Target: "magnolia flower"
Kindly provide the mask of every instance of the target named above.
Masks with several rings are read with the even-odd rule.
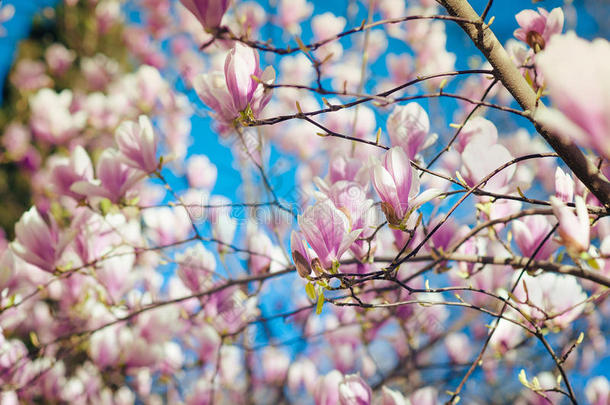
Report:
[[[383,385],[382,390],[382,400],[381,405],[411,405],[410,401],[403,396],[399,391],[393,390]]]
[[[70,238],[62,237],[55,223],[50,225],[46,223],[39,213],[36,207],[33,207],[23,214],[21,218],[15,226],[15,241],[11,243],[11,247],[14,253],[25,261],[47,271],[51,272],[55,270],[55,266],[66,246]]]
[[[132,121],[123,122],[116,131],[115,135],[115,139],[119,149],[121,161],[128,166],[141,170],[147,173],[153,172],[158,169],[159,164],[156,158],[157,139],[150,121],[147,116],[141,115],[137,123]]]
[[[565,328],[583,312],[587,295],[574,277],[566,275],[560,275],[553,273],[544,273],[535,277],[524,274],[521,281],[515,289],[514,294],[519,301],[519,307],[531,318],[552,327]],[[526,284],[526,290],[523,285]]]
[[[79,181],[89,181],[93,179],[93,166],[88,154],[81,146],[77,146],[72,152],[69,158],[65,158],[59,159],[51,164],[50,183],[54,190],[61,195],[66,195],[78,200],[84,196],[71,190],[72,185]]]
[[[464,149],[462,153],[462,168],[461,173],[468,185],[472,187],[476,185],[504,164],[512,160],[513,158],[510,152],[503,146],[499,144],[490,144],[488,140],[481,136],[475,136]],[[483,187],[486,191],[502,193],[507,191],[508,185],[516,170],[515,165],[510,165],[497,173],[487,180]]]
[[[606,405],[610,403],[610,384],[607,378],[603,376],[599,376],[589,380],[585,388],[585,395],[590,404],[595,405]]]
[[[572,209],[563,204],[560,200],[551,195],[550,200],[553,211],[559,222],[558,231],[562,242],[570,254],[577,255],[588,250],[590,239],[590,222],[587,208],[584,200],[581,196],[577,196],[575,200],[576,210],[575,216]]]
[[[261,83],[270,84],[275,80],[275,70],[270,65],[262,72],[259,66],[259,59],[257,51],[240,43],[236,43],[233,49],[227,54],[224,67],[224,80],[221,72],[214,72],[197,76],[194,81],[193,85],[198,95],[205,104],[215,111],[217,118],[224,127],[230,127],[233,120],[239,117],[243,111],[256,118],[271,99],[271,92]]]
[[[387,129],[392,145],[397,146],[401,146],[406,152],[409,159],[414,159],[415,155],[435,142],[437,135],[429,135],[430,127],[429,119],[425,110],[418,103],[412,102],[404,106],[397,106],[392,112],[388,118],[387,125]]]
[[[30,99],[31,116],[30,121],[35,136],[50,143],[59,144],[78,134],[85,126],[87,117],[85,111],[79,111],[75,112],[71,110],[73,95],[70,90],[64,90],[60,93],[57,93],[52,90],[47,88],[43,88]]]
[[[343,378],[342,374],[336,370],[334,370],[323,376],[317,378],[313,394],[316,405],[337,405],[339,402],[339,394],[338,385],[342,382]]]
[[[14,6],[10,4],[8,4],[4,6],[0,5],[0,37],[2,37],[6,35],[6,29],[1,25],[5,22],[9,20],[14,16],[15,10]]]
[[[571,175],[564,172],[561,168],[557,167],[555,174],[555,195],[557,198],[565,203],[568,203],[573,201],[575,183]]]
[[[300,22],[309,17],[313,11],[313,4],[311,4],[306,0],[281,0],[278,7],[279,9],[279,14],[278,23],[288,32],[293,35],[298,35],[301,33]]]
[[[538,44],[539,50],[544,49],[546,44],[553,35],[561,33],[564,22],[564,15],[562,9],[558,7],[549,12],[542,8],[538,8],[538,12],[531,10],[524,10],[518,13],[515,17],[520,27],[514,31],[514,36],[518,39],[526,43],[535,50]]]
[[[99,158],[96,168],[97,179],[89,181],[79,181],[73,184],[71,188],[73,192],[91,197],[99,197],[106,198],[115,203],[119,202],[134,185],[143,178],[141,173],[125,165],[122,161],[118,151],[111,149],[107,149],[102,152]]]
[[[180,0],[183,6],[189,10],[199,21],[206,31],[211,31],[220,26],[222,18],[230,5],[231,0]]]
[[[269,101],[271,96],[270,92],[264,89],[261,83],[271,84],[275,79],[275,72],[272,66],[268,66],[263,72],[259,66],[259,59],[258,52],[253,48],[237,42],[226,58],[224,68],[225,78],[228,90],[232,98],[234,107],[236,111],[244,111],[249,105],[256,116],[260,112]]]
[[[361,233],[361,230],[352,230],[350,221],[344,212],[338,209],[333,202],[327,199],[307,208],[304,213],[298,217],[298,224],[307,241],[316,254],[321,264],[324,269],[331,269],[334,264],[336,266],[341,257],[350,247]]]
[[[216,260],[214,255],[201,244],[198,244],[193,247],[188,248],[184,253],[177,254],[175,260],[179,264],[177,274],[187,288],[194,292],[199,292],[209,283],[216,268]]]
[[[247,248],[250,253],[248,261],[250,273],[254,275],[262,274],[268,271],[271,265],[273,250],[273,244],[269,237],[261,230],[256,228],[256,226],[252,224],[248,224],[247,231]]]
[[[410,162],[402,148],[398,147],[393,147],[384,154],[381,162],[377,162],[372,168],[372,182],[375,189],[379,195],[382,201],[382,208],[389,223],[394,226],[400,226],[403,221],[408,218],[410,213],[424,203],[438,196],[441,192],[435,189],[431,189],[419,194],[419,179],[416,172],[412,171]]]
[[[339,385],[339,401],[341,405],[370,405],[372,400],[372,390],[364,380],[358,375],[347,375]]]
[[[283,383],[289,368],[291,361],[290,357],[285,351],[269,345],[268,347],[264,348],[262,354],[262,361],[263,377],[265,382],[270,384],[277,383]]]
[[[540,108],[535,112],[535,119],[549,128],[583,146],[593,148],[600,156],[610,159],[610,143],[607,138],[610,133],[610,65],[610,42],[604,39],[597,39],[592,42],[579,38],[571,31],[569,34],[554,36],[543,52],[536,56],[536,66],[543,75],[550,99],[556,109]]]
[[[63,44],[55,43],[49,46],[45,52],[45,59],[50,71],[55,74],[60,76],[64,74],[71,66],[73,62],[76,58],[76,54],[74,51],[67,49]]]
[[[490,146],[491,146],[497,143],[498,135],[497,127],[490,121],[480,116],[476,116],[467,121],[460,132],[458,140],[454,145],[457,151],[462,153],[468,144],[475,139],[480,139],[478,144],[482,146],[482,142]]]
[[[209,190],[213,188],[217,178],[217,168],[206,155],[191,155],[186,162],[186,173],[188,182],[191,187]]]
[[[532,257],[534,253],[542,242],[548,235],[552,228],[552,226],[544,215],[540,215],[527,216],[521,220],[513,220],[512,227],[515,241],[521,252],[526,257]],[[556,249],[557,246],[549,236],[539,249],[535,258],[542,259],[548,259]]]

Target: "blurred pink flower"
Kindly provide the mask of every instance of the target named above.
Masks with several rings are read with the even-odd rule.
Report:
[[[544,239],[548,235],[552,228],[552,226],[544,215],[533,215],[524,217],[522,220],[515,220],[511,223],[515,241],[523,256],[527,257],[531,257]],[[557,248],[557,245],[550,236],[546,241],[538,251],[535,258],[545,260],[551,257]]]
[[[313,9],[313,5],[306,0],[280,0],[279,7],[278,5],[279,11],[278,24],[284,28],[288,32],[293,35],[300,35],[301,33],[300,23],[305,19],[311,16]]]
[[[31,112],[30,121],[34,135],[40,139],[53,144],[60,144],[77,135],[86,126],[87,114],[83,111],[72,111],[73,93],[69,90],[63,90],[60,94],[50,89],[44,88],[39,91],[29,100]]]
[[[129,166],[143,171],[147,173],[154,172],[159,167],[159,162],[156,157],[157,144],[158,140],[148,117],[141,115],[137,123],[132,121],[124,121],[118,128],[115,133],[115,138],[120,154],[121,161]]]
[[[66,48],[63,44],[55,43],[49,46],[45,52],[45,59],[50,71],[54,74],[60,76],[62,75],[69,69],[76,58],[75,52]]]
[[[587,399],[591,405],[606,405],[610,403],[610,384],[607,378],[603,376],[599,376],[589,380],[585,388],[585,395]]]
[[[573,201],[575,183],[571,175],[564,172],[561,168],[557,167],[555,174],[555,196],[560,200],[565,203],[569,203]]]
[[[217,169],[215,165],[211,163],[208,157],[204,155],[191,155],[188,159],[186,165],[186,173],[189,184],[191,187],[211,190],[215,185],[217,177]]]
[[[490,144],[488,140],[480,136],[475,136],[466,146],[462,153],[462,166],[461,173],[468,185],[472,187],[476,185],[502,165],[512,160],[513,158],[509,151],[503,146],[499,144]],[[508,191],[510,181],[515,173],[516,165],[513,164],[500,171],[490,178],[481,188],[487,191],[501,193]]]
[[[213,254],[201,244],[198,244],[193,247],[188,248],[182,253],[176,255],[175,259],[178,264],[177,274],[187,288],[194,292],[199,292],[211,285],[212,277],[216,267],[216,260]]]
[[[550,200],[553,211],[559,222],[558,231],[563,244],[570,254],[577,255],[588,250],[590,239],[590,222],[587,208],[584,200],[581,196],[577,196],[575,200],[576,210],[576,216],[573,212],[572,208],[570,208],[554,196],[550,196]]]
[[[418,103],[412,102],[404,106],[398,106],[394,108],[387,121],[387,129],[391,142],[392,146],[401,146],[407,154],[409,159],[414,159],[419,152],[432,144],[436,139],[435,135],[429,134],[430,126],[428,115],[424,109]]]
[[[592,42],[581,39],[572,32],[565,35],[554,36],[543,52],[536,56],[536,66],[544,77],[549,96],[556,109],[540,108],[535,112],[534,118],[554,131],[576,142],[581,146],[594,149],[597,154],[610,160],[610,143],[607,138],[610,133],[610,65],[610,42],[604,39],[597,39]]]
[[[11,248],[15,254],[27,262],[49,272],[53,272],[59,259],[70,239],[66,236],[62,236],[56,224],[52,221],[50,225],[45,222],[35,206],[26,211],[15,226],[15,240],[11,244]]]
[[[523,275],[522,280],[518,285],[514,292],[515,297],[520,301],[519,306],[528,316],[542,324],[552,327],[565,328],[583,312],[587,295],[575,277],[567,275],[560,275],[553,273],[544,273],[537,276]],[[526,290],[522,285],[526,284]]]
[[[71,153],[69,158],[61,158],[51,163],[50,183],[54,190],[61,195],[69,196],[77,200],[84,196],[71,190],[71,186],[78,181],[89,181],[93,179],[93,166],[88,154],[82,146],[77,146]]]
[[[358,375],[354,374],[345,376],[343,381],[339,385],[339,401],[341,405],[370,405],[372,400],[372,391],[368,384]]]
[[[222,18],[225,13],[230,6],[231,0],[180,0],[183,6],[189,10],[199,21],[206,31],[211,31],[220,26]]]
[[[100,156],[96,166],[96,174],[97,178],[90,181],[78,181],[72,185],[71,191],[90,197],[100,197],[109,199],[111,202],[118,203],[135,184],[143,178],[142,173],[127,166],[122,162],[118,151],[113,149],[105,149]]]
[[[343,381],[343,376],[338,370],[333,370],[325,375],[317,378],[313,394],[314,400],[316,405],[335,405],[339,404],[339,384]]]

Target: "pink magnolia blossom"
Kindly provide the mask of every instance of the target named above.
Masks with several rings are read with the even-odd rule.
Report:
[[[535,50],[536,43],[543,50],[546,44],[553,35],[560,34],[563,28],[564,20],[564,15],[562,9],[558,7],[553,9],[550,13],[546,10],[538,7],[538,11],[532,10],[524,10],[518,13],[515,17],[520,27],[514,31],[514,36],[518,39],[526,43]]]
[[[586,41],[571,32],[565,35],[554,36],[543,52],[536,56],[536,66],[543,75],[550,99],[556,109],[538,108],[533,118],[582,146],[591,148],[606,159],[610,158],[610,143],[607,138],[610,131],[610,100],[607,96],[610,92],[610,42],[604,39],[597,39],[592,42]]]
[[[300,23],[311,15],[313,11],[313,5],[306,0],[281,0],[279,4],[279,16],[278,23],[290,33],[294,35],[299,35],[301,32]]]
[[[303,214],[298,217],[299,228],[304,235],[307,241],[318,257],[323,268],[327,269],[331,269],[333,265],[336,265],[343,255],[360,235],[361,230],[352,230],[352,225],[349,219],[344,212],[338,209],[332,201],[325,200],[307,208]]]
[[[206,31],[212,31],[220,26],[222,18],[225,13],[230,6],[231,0],[180,0],[183,6],[189,10],[199,21]]]
[[[574,193],[575,183],[571,175],[564,172],[561,168],[557,167],[555,174],[555,196],[560,200],[565,203],[569,203],[573,201],[573,197]]]
[[[503,146],[499,144],[490,144],[484,137],[475,136],[464,149],[462,153],[462,168],[461,173],[468,185],[472,187],[476,185],[502,165],[512,160],[513,158],[509,151]],[[501,193],[508,191],[510,181],[516,170],[515,165],[510,165],[494,175],[488,180],[482,188],[488,191]],[[480,152],[485,150],[485,154]]]
[[[255,32],[256,32],[264,25],[267,20],[267,15],[265,10],[261,5],[254,1],[243,1],[245,2],[240,2],[234,10],[234,15],[238,30],[246,35],[250,35]]]
[[[590,222],[587,208],[584,200],[581,196],[577,196],[575,200],[576,210],[576,216],[572,210],[555,197],[551,195],[550,200],[553,211],[559,222],[558,232],[564,245],[569,253],[577,255],[588,250],[590,239]]]
[[[45,59],[49,68],[52,73],[60,76],[64,74],[69,69],[76,58],[75,52],[68,49],[62,44],[56,43],[47,48],[45,55]]]
[[[381,405],[411,405],[410,401],[403,396],[399,391],[391,389],[383,385],[382,390],[382,398]]]
[[[275,80],[275,70],[270,65],[262,72],[259,66],[259,59],[257,51],[237,42],[233,49],[227,54],[224,67],[224,78],[222,73],[217,71],[200,75],[195,78],[193,85],[198,95],[204,103],[214,111],[222,129],[227,129],[231,127],[234,120],[239,117],[242,112],[247,111],[255,117],[259,115],[271,99],[271,91],[261,83],[270,84]]]
[[[541,215],[525,216],[522,220],[515,220],[511,223],[515,241],[521,252],[526,257],[532,257],[536,250],[551,230],[552,226],[545,216]],[[545,260],[551,256],[557,248],[557,244],[549,236],[546,241],[538,251],[535,258]]]
[[[501,319],[497,325],[495,331],[490,340],[490,345],[498,354],[503,355],[517,346],[523,340],[523,327],[505,319]]]
[[[262,359],[263,377],[266,383],[283,383],[289,368],[291,360],[288,354],[283,350],[268,345],[262,352]]]
[[[211,282],[213,274],[216,268],[216,259],[212,253],[200,244],[198,244],[193,247],[189,248],[183,253],[176,255],[176,261],[178,264],[177,274],[187,288],[194,292],[199,292],[206,288]]]
[[[318,374],[315,364],[309,358],[305,358],[294,361],[290,366],[287,376],[287,386],[293,391],[297,391],[303,384],[309,392],[313,392]]]
[[[303,239],[302,235],[296,231],[292,231],[291,236],[291,245],[290,245],[293,261],[295,264],[296,270],[301,277],[306,278],[310,276],[313,270],[317,270],[316,267],[312,261],[315,257],[315,253],[307,246],[307,242]]]
[[[16,122],[12,122],[6,126],[4,132],[1,136],[1,141],[2,145],[13,160],[18,160],[24,157],[31,146],[31,134],[28,127]]]
[[[6,4],[8,5],[0,6],[0,37],[4,37],[6,35],[6,31],[5,27],[2,26],[3,23],[9,20],[14,16],[15,10],[14,6],[10,4]]]
[[[10,79],[13,85],[22,91],[35,91],[44,88],[49,88],[53,86],[53,80],[46,73],[46,68],[44,63],[38,60],[22,59],[16,66],[14,71],[11,75]]]
[[[553,273],[544,273],[535,277],[524,274],[514,293],[515,297],[520,301],[519,306],[530,317],[542,324],[563,329],[569,326],[571,322],[579,316],[584,311],[584,303],[588,296],[575,278],[568,275],[560,275]],[[524,282],[527,287],[526,291],[523,286]]]
[[[387,124],[387,130],[389,134],[392,145],[397,146],[401,146],[405,151],[410,159],[414,159],[417,153],[429,146],[436,140],[436,136],[429,134],[430,126],[428,115],[424,109],[418,103],[412,102],[404,106],[397,106],[392,112],[388,118]]]
[[[237,42],[226,58],[224,68],[225,78],[228,90],[233,102],[233,106],[235,110],[240,112],[245,110],[249,105],[256,116],[260,112],[269,101],[271,96],[270,92],[265,90],[260,82],[269,84],[273,82],[275,78],[275,72],[272,66],[267,67],[264,71],[260,69],[258,52],[254,49]]]
[[[273,248],[274,248],[272,241],[262,230],[256,228],[256,226],[252,224],[248,224],[247,235],[247,247],[250,252],[252,252],[249,256],[249,269],[252,275],[262,274],[268,271],[272,263]]]
[[[203,155],[192,155],[187,159],[186,173],[189,184],[191,187],[210,190],[214,187],[217,177],[217,169],[207,156]]]
[[[459,364],[466,363],[470,359],[471,351],[471,342],[467,335],[463,333],[451,333],[446,337],[445,342],[445,347],[450,358],[454,363]]]
[[[50,272],[54,271],[57,263],[69,240],[67,236],[62,235],[54,221],[49,226],[39,213],[36,207],[32,207],[28,211],[24,213],[19,221],[15,226],[15,241],[11,243],[11,247],[14,253],[25,261],[42,269]]]
[[[368,384],[358,375],[347,375],[339,385],[339,401],[341,405],[370,405],[372,400],[372,391]]]
[[[585,395],[587,399],[591,405],[607,405],[610,401],[610,384],[607,378],[603,376],[599,376],[589,380],[585,388]]]
[[[343,211],[348,216],[353,230],[361,230],[360,238],[351,245],[350,249],[357,259],[364,260],[369,253],[375,251],[375,245],[374,241],[369,243],[362,239],[366,238],[372,235],[378,222],[375,209],[373,209],[373,200],[366,198],[366,190],[358,183],[347,181],[338,181],[328,188],[325,193],[320,199],[329,198],[339,210]]]
[[[339,404],[339,384],[343,381],[343,376],[338,370],[334,370],[323,376],[319,376],[316,381],[315,388],[313,394],[314,400],[316,405],[335,405]]]
[[[480,139],[480,141],[490,146],[496,144],[498,139],[498,132],[496,127],[491,121],[479,116],[475,116],[468,121],[461,130],[457,141],[454,145],[457,150],[462,153],[468,144],[475,139]]]
[[[78,181],[89,181],[93,179],[93,166],[88,154],[81,146],[77,146],[72,152],[69,158],[60,158],[51,164],[50,182],[54,190],[61,195],[66,195],[78,200],[84,196],[71,190],[71,186]]]
[[[136,183],[142,179],[141,173],[125,165],[122,161],[118,151],[113,149],[106,149],[100,156],[96,168],[96,179],[89,181],[78,181],[72,185],[71,191],[91,197],[99,197],[106,198],[115,203],[119,202],[133,187]]]
[[[150,173],[158,169],[159,163],[156,158],[157,142],[158,140],[148,117],[141,115],[137,123],[132,121],[126,121],[121,124],[116,131],[115,138],[120,154],[121,160],[128,166]]]
[[[47,142],[55,144],[60,144],[77,135],[85,126],[87,117],[85,111],[72,111],[71,107],[73,100],[73,93],[69,90],[64,90],[59,94],[50,89],[45,88],[36,93],[30,100],[31,115],[30,122],[35,136]]]
[[[419,195],[419,179],[416,172],[412,170],[410,162],[402,148],[398,147],[393,147],[384,154],[382,161],[375,164],[372,168],[372,180],[373,186],[381,198],[382,202],[382,208],[390,225],[399,226],[407,218],[409,213],[424,203],[436,197],[440,194],[440,190],[429,189]]]
[[[409,398],[412,404],[423,405],[437,405],[438,393],[435,387],[428,387],[420,388],[412,394]]]

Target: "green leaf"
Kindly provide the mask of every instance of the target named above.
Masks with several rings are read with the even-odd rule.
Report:
[[[316,299],[316,295],[314,285],[310,282],[308,282],[305,287],[307,295],[312,301]]]
[[[324,302],[324,295],[322,291],[318,296],[318,299],[316,307],[316,315],[320,315],[321,314]]]

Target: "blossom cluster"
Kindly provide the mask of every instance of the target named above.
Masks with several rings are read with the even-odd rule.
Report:
[[[507,83],[487,61],[477,68],[456,71],[457,57],[449,47],[446,26],[475,24],[444,13],[443,1],[354,1],[345,15],[308,0],[279,1],[275,10],[253,1],[203,0],[142,0],[135,6],[116,0],[63,0],[51,15],[53,43],[29,39],[12,68],[2,114],[2,176],[22,186],[31,199],[15,206],[19,211],[0,241],[0,404],[33,403],[157,404],[272,403],[435,405],[442,403],[558,403],[565,398],[603,405],[610,399],[610,387],[602,361],[608,354],[610,266],[610,198],[599,192],[610,177],[608,92],[610,45],[603,39],[588,41],[564,30],[563,9],[522,10],[509,23],[516,31],[506,46],[509,64],[520,83]],[[602,186],[571,170],[573,162],[536,133],[536,129],[565,146],[573,144]],[[515,109],[512,89],[521,84],[538,97],[535,111]],[[510,114],[529,119],[534,125],[512,120]]]

